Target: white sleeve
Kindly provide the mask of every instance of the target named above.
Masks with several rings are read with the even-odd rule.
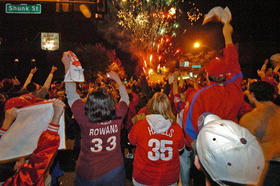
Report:
[[[119,92],[121,99],[120,97],[120,101],[124,101],[127,105],[128,107],[129,103],[129,97],[125,87],[123,84],[119,84]]]
[[[76,89],[76,83],[65,83],[66,94],[66,98],[67,96],[69,106],[71,107],[74,102],[79,99],[80,99],[80,97],[77,92]]]

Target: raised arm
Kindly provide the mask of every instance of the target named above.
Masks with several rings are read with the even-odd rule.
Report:
[[[120,101],[124,101],[128,106],[129,104],[129,98],[128,94],[124,85],[117,74],[114,72],[109,72],[108,74],[107,72],[107,77],[113,80],[118,84],[120,97],[121,97]]]
[[[230,24],[231,23],[225,23],[223,27],[223,34],[225,42],[225,46],[227,47],[229,45],[233,44],[232,37],[233,28],[232,27]]]
[[[57,69],[57,67],[53,66],[52,65],[51,71],[48,76],[45,82],[44,83],[43,87],[41,88],[45,88],[47,91],[49,89],[53,78],[53,74]]]
[[[33,67],[35,68],[32,68],[24,84],[22,88],[22,90],[26,89],[27,86],[31,83],[33,76],[37,71],[38,70],[37,67]]]
[[[51,123],[49,123],[48,129],[42,133],[38,141],[37,147],[32,154],[28,162],[24,164],[14,176],[10,178],[3,184],[4,186],[19,185],[40,185],[44,180],[44,176],[46,171],[50,165],[55,154],[59,146],[59,137],[58,132],[60,119],[64,111],[65,106],[63,102],[57,99],[56,99],[53,104],[54,113],[52,119]]]
[[[225,42],[224,57],[224,62],[226,66],[227,69],[228,67],[228,72],[230,72],[232,74],[240,74],[241,72],[240,63],[239,65],[238,53],[233,43],[232,37],[233,29],[230,23],[225,23],[223,27],[223,34]]]
[[[17,109],[14,107],[6,111],[5,112],[5,118],[2,125],[0,129],[0,140],[1,138],[6,132],[10,127],[16,118],[17,114]]]
[[[177,95],[179,92],[178,85],[179,87],[178,82],[178,73],[177,72],[173,73],[169,78],[169,81],[172,85],[173,89],[172,87],[173,91],[173,95]]]
[[[267,65],[269,61],[269,59],[265,59],[263,66],[262,64],[261,70],[257,70],[257,73],[260,78],[264,78],[265,76],[265,72],[267,68]]]
[[[65,82],[66,98],[67,96],[68,103],[70,107],[71,107],[74,102],[79,99],[80,99],[80,97],[76,90],[76,83],[73,83]],[[69,56],[68,57],[68,52],[64,52],[61,60],[64,65],[65,73],[66,74],[68,72],[70,65],[71,60]]]
[[[273,72],[276,74],[278,74],[278,72],[280,68],[280,64],[277,64],[274,69]]]

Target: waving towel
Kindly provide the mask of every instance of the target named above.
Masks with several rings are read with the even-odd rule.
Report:
[[[66,74],[65,77],[64,82],[84,82],[84,78],[83,69],[78,58],[77,57],[72,51],[68,51],[67,54],[70,59],[70,64],[69,69]]]
[[[206,24],[206,23],[211,21],[216,18],[216,19],[224,24],[230,22],[230,21],[232,18],[231,12],[227,6],[224,10],[223,8],[218,6],[213,8],[205,15],[204,20],[202,24]]]
[[[46,101],[35,105],[29,106],[19,109],[18,108],[18,113],[16,119],[12,125],[9,129],[6,134],[3,135],[0,141],[0,161],[8,160],[23,156],[30,155],[34,151],[37,146],[37,143],[41,133],[47,129],[50,122],[51,122],[53,114],[53,102],[52,100]],[[65,149],[65,136],[64,117],[64,113],[60,120],[60,126],[58,132],[60,136],[60,144],[59,149]]]
[[[275,53],[277,54],[273,54],[270,58],[271,61],[274,66],[278,65],[279,63],[280,65],[280,53]]]

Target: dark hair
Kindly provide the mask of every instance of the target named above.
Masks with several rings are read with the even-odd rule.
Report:
[[[28,84],[26,88],[28,92],[34,92],[36,89],[36,84],[32,82],[33,83]]]
[[[273,101],[274,99],[275,89],[272,85],[267,82],[261,81],[257,81],[259,82],[254,82],[250,84],[249,89],[250,93],[254,93],[255,98],[259,101]]]
[[[99,88],[98,90],[91,92],[88,96],[85,107],[85,113],[87,116],[90,122],[95,122],[93,123],[99,122],[112,120],[117,118],[115,111],[115,103],[112,95],[108,93],[105,89]]]
[[[221,83],[225,81],[226,79],[226,77],[220,77],[210,76],[209,74],[209,80],[213,82]]]

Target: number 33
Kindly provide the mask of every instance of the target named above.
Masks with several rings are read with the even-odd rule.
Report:
[[[89,149],[93,152],[98,152],[102,151],[103,147],[102,146],[103,142],[102,139],[98,138],[93,138],[91,142],[92,142],[94,146]],[[116,136],[112,136],[108,138],[107,141],[108,147],[107,145],[105,149],[108,151],[111,151],[115,149],[116,147]]]

